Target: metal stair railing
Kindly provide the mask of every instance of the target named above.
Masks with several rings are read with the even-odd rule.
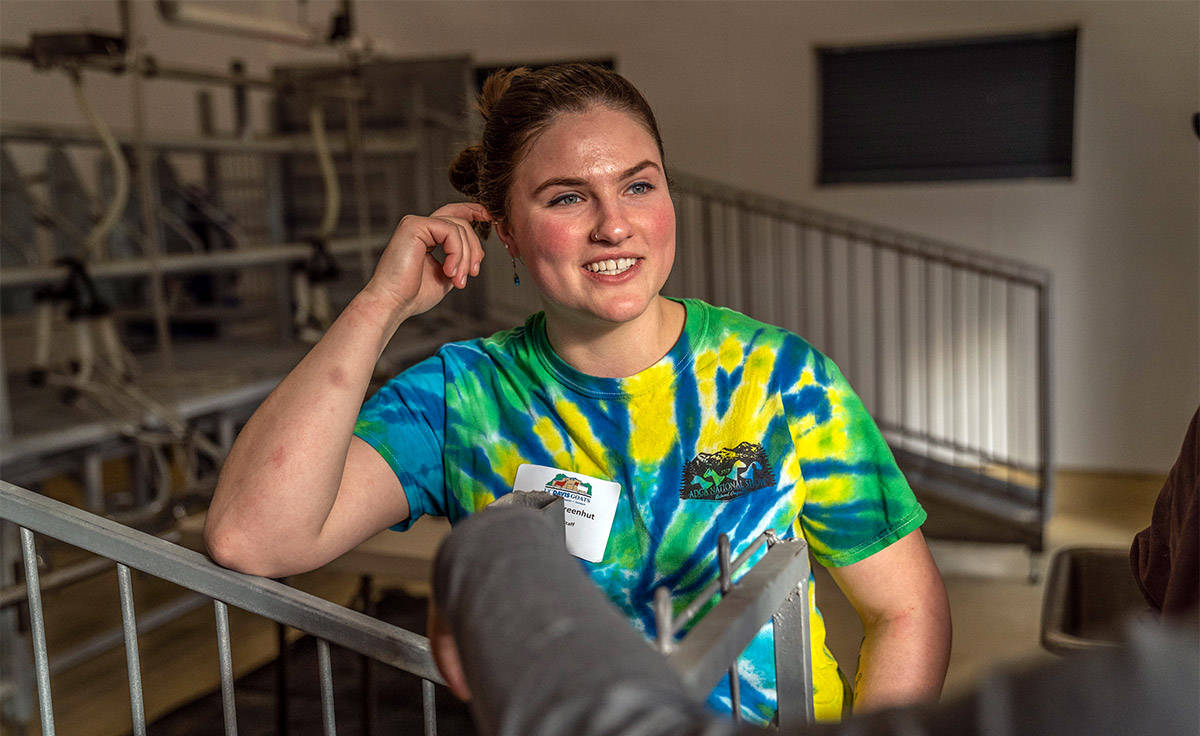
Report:
[[[1050,507],[1052,461],[1050,395],[1050,275],[1043,269],[744,191],[694,176],[675,174],[673,186],[677,215],[677,263],[664,293],[702,298],[799,333],[838,364],[887,438],[899,462],[917,493],[985,517],[994,525],[995,541],[1018,541],[1039,552],[1043,547],[1043,527]]]

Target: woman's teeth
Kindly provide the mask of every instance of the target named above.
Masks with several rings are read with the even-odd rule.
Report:
[[[588,264],[584,267],[591,272],[596,273],[602,273],[610,275],[614,275],[622,273],[630,268],[636,263],[637,259],[633,258],[621,258],[617,259],[608,259]]]

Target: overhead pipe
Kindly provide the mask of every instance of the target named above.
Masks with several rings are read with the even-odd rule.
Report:
[[[277,42],[308,46],[325,45],[327,38],[321,30],[278,19],[241,13],[214,6],[210,3],[178,0],[158,0],[157,5],[160,16],[168,23],[179,26],[221,31]]]

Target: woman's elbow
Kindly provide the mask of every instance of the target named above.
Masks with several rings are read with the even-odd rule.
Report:
[[[254,543],[254,535],[240,532],[227,524],[216,521],[210,515],[205,524],[203,536],[209,557],[218,565],[242,573],[267,577],[276,577],[281,575],[272,568],[266,555]]]

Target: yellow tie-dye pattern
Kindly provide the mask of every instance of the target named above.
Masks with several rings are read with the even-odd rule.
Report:
[[[516,444],[500,436],[493,435],[482,441],[491,466],[499,476],[505,479],[515,480],[517,469],[523,461]],[[463,483],[455,488],[456,492],[466,492],[472,502],[466,507],[478,510],[495,500],[495,495],[483,484],[477,483],[467,475]]]
[[[825,644],[826,634],[823,618],[816,607],[815,588],[810,577],[808,589],[808,599],[810,630],[810,650],[812,663],[814,716],[819,721],[839,721],[843,712],[844,691],[837,663]]]
[[[658,467],[678,441],[678,428],[672,391],[663,390],[654,395],[661,400],[653,400],[630,402],[630,428],[628,450],[630,457],[640,468],[649,469]]]
[[[561,399],[555,403],[555,409],[565,426],[569,428],[575,446],[569,456],[569,464],[562,466],[584,474],[608,480],[612,474],[607,458],[608,450],[593,432],[588,418],[573,401]]]
[[[737,334],[730,334],[718,348],[718,362],[721,368],[727,372],[732,372],[742,363],[744,344]]]
[[[552,456],[552,462],[556,467],[567,468],[571,460],[571,455],[567,449],[557,426],[549,417],[541,417],[534,423],[533,430],[543,447]]]

